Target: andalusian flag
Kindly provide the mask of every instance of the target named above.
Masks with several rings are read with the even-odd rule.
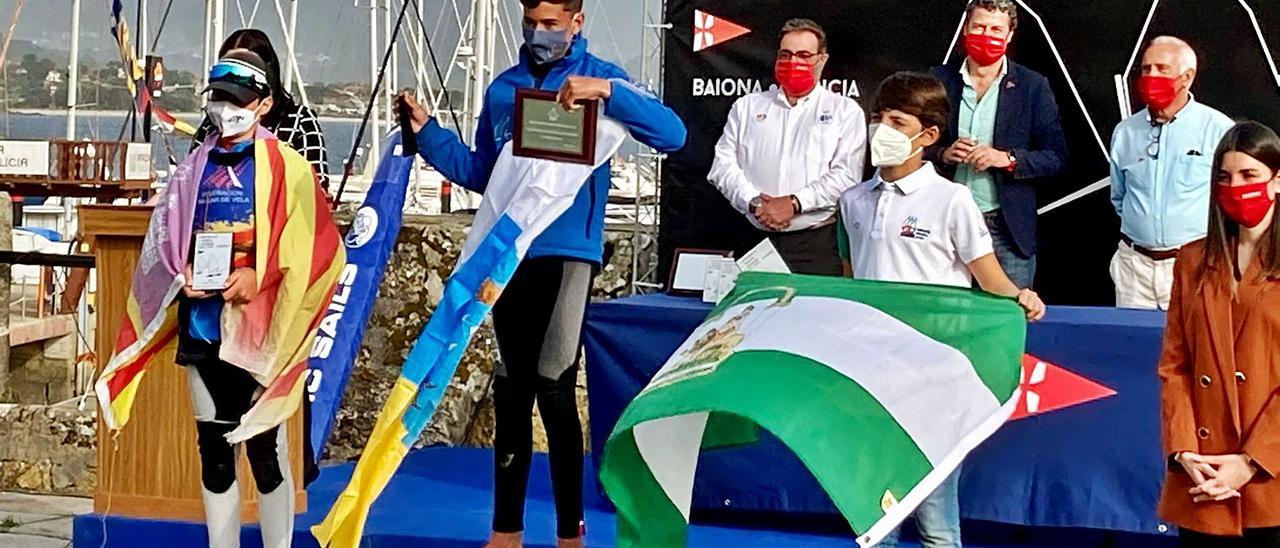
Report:
[[[686,341],[622,415],[606,445],[600,479],[618,510],[619,546],[684,546],[696,467],[700,450],[752,442],[757,426],[777,436],[804,462],[858,535],[859,546],[873,546],[910,514],[929,493],[958,467],[964,457],[1004,423],[1016,407],[1025,335],[1025,316],[1016,302],[964,289],[745,272],[732,293]]]

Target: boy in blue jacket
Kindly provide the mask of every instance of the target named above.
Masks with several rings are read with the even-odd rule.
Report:
[[[532,447],[532,411],[536,399],[547,434],[554,496],[556,500],[558,547],[582,547],[583,436],[575,395],[581,331],[593,279],[602,262],[604,214],[611,181],[609,163],[594,172],[575,199],[573,205],[532,243],[525,258],[493,309],[494,326],[501,357],[494,384],[495,428],[495,489],[493,531],[487,547],[510,548],[522,546],[523,513]],[[624,69],[589,54],[587,40],[579,35],[584,23],[583,0],[522,0],[524,43],[518,64],[497,76],[487,91],[472,151],[406,93],[399,97],[412,110],[412,125],[422,158],[450,180],[474,192],[484,192],[500,150],[513,137],[515,92],[519,87],[558,91],[558,100],[568,109],[583,101],[602,101],[602,114],[625,125],[634,138],[662,152],[674,152],[683,146],[687,133],[681,120],[652,94],[632,84]]]

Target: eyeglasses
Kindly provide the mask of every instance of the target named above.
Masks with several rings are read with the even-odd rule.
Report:
[[[778,52],[777,56],[777,60],[782,61],[790,61],[794,59],[798,59],[805,62],[808,62],[813,59],[822,55],[822,52],[813,52],[807,51],[791,52],[793,51],[783,49]]]
[[[1165,124],[1153,122],[1151,127],[1150,138],[1150,142],[1147,148],[1147,154],[1154,160],[1159,158],[1160,139],[1162,134],[1163,128]]]

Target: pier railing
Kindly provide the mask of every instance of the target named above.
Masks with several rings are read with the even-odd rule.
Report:
[[[23,196],[55,196],[111,198],[133,196],[150,189],[155,178],[151,162],[151,144],[128,142],[48,140],[44,141],[0,141],[0,190]]]

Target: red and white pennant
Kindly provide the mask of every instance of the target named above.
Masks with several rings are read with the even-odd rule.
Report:
[[[1047,413],[1083,404],[1115,395],[1116,391],[1059,366],[1042,360],[1030,354],[1024,354],[1020,388],[1023,396],[1010,420],[1017,420]]]
[[[751,30],[732,22],[699,10],[694,11],[694,38],[693,51],[698,52],[750,33]]]

